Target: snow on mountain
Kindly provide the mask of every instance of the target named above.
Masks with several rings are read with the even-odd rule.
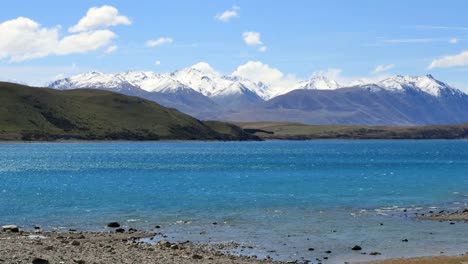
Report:
[[[458,90],[442,82],[435,79],[432,75],[418,76],[406,76],[398,75],[383,80],[375,84],[387,90],[396,91],[403,91],[406,89],[414,89],[422,91],[429,94],[433,96],[439,96],[441,93],[441,91],[447,90],[453,93],[459,92]]]
[[[112,74],[106,74],[99,72],[91,72],[77,75],[63,79],[52,82],[48,87],[64,90],[68,89],[85,88],[111,89],[120,90],[132,86],[132,84],[120,76]]]
[[[133,71],[124,73],[118,75],[133,85],[142,89],[148,92],[153,92],[172,93],[187,89],[191,90],[193,89],[175,80],[168,75],[161,74],[157,74],[153,72],[146,72]]]
[[[442,90],[453,94],[462,92],[434,78],[430,75],[422,76],[405,76],[397,75],[374,83],[365,79],[358,80],[346,85],[342,85],[336,81],[321,75],[316,75],[307,80],[301,81],[291,87],[285,87],[279,90],[274,90],[261,82],[257,82],[234,76],[224,76],[212,68],[208,63],[201,62],[192,66],[174,72],[170,74],[159,74],[148,71],[131,71],[114,74],[106,74],[99,72],[93,72],[81,74],[53,82],[48,86],[57,89],[90,88],[94,88],[121,91],[135,89],[141,89],[147,92],[174,93],[185,91],[194,91],[213,99],[230,96],[239,100],[239,95],[252,98],[256,95],[263,100],[268,100],[276,96],[287,93],[296,89],[321,90],[334,90],[351,86],[366,88],[372,87],[373,92],[382,89],[398,92],[403,92],[409,89],[418,90],[434,96],[440,96]]]
[[[209,97],[213,95],[217,91],[221,90],[229,86],[231,82],[225,78],[219,73],[214,70],[210,65],[204,62],[200,62],[192,66],[175,72],[170,75],[173,79],[178,81],[188,86],[204,95]]]
[[[210,97],[218,97],[222,95],[229,95],[250,94],[254,93],[264,100],[271,98],[271,94],[269,94],[268,87],[262,83],[256,83],[246,79],[242,79],[237,77],[225,76],[214,70],[208,63],[201,62],[192,66],[175,72],[171,74],[172,78],[190,87],[204,95]]]
[[[302,81],[297,84],[296,89],[304,89],[323,90],[334,90],[342,87],[337,81],[333,80],[332,80],[324,76],[318,75],[314,76],[308,80]]]

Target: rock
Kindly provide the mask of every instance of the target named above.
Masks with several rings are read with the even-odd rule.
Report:
[[[74,246],[79,246],[80,244],[80,242],[76,240],[73,240],[70,244]]]
[[[117,228],[115,231],[115,232],[120,233],[124,233],[125,231],[125,229],[121,228]]]
[[[49,261],[45,259],[39,258],[34,258],[32,261],[33,264],[49,264]]]
[[[3,227],[2,225],[2,230],[5,232],[11,232],[15,233],[19,232],[19,230],[18,226],[14,225],[4,225]]]
[[[78,264],[85,264],[86,262],[84,260],[80,259],[74,259],[73,261]]]
[[[162,227],[158,225],[155,226],[156,229],[160,229]]]
[[[35,225],[37,226],[34,226],[35,231],[36,230],[40,230],[41,228],[42,227]]]
[[[179,246],[177,244],[173,244],[169,246],[171,247],[170,248],[175,250],[179,249]]]
[[[43,249],[48,250],[53,250],[54,248],[54,247],[50,245],[48,246],[47,246]]]
[[[193,254],[191,258],[194,259],[203,259],[203,256],[195,254]]]
[[[402,242],[408,242],[408,239],[403,239]]]
[[[171,243],[169,241],[165,240],[162,240],[158,242],[158,245],[167,247],[171,247]]]
[[[370,252],[369,255],[381,255],[381,253],[379,252]]]
[[[111,222],[107,224],[107,227],[116,228],[120,227],[120,224],[117,222]]]
[[[359,246],[357,245],[356,245],[353,247],[352,246],[352,250],[358,251],[363,249]]]
[[[450,222],[450,225],[455,225],[455,223],[454,222]]]
[[[309,251],[314,251],[314,248],[308,248]]]
[[[332,251],[328,250],[326,251],[325,252],[325,253],[330,254],[332,253]]]
[[[129,228],[129,230],[127,231],[132,232],[137,232],[137,229],[133,228]]]

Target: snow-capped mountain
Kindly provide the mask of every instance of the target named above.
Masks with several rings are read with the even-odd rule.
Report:
[[[403,91],[409,89],[418,90],[429,94],[435,96],[440,96],[442,93],[442,91],[449,91],[454,93],[458,93],[462,92],[440,81],[435,79],[432,75],[418,76],[404,76],[398,75],[381,81],[377,85],[388,90],[399,91]]]
[[[82,88],[94,88],[114,91],[155,101],[165,106],[175,108],[201,119],[214,119],[240,121],[289,121],[326,124],[330,123],[395,125],[451,123],[456,122],[468,122],[468,95],[436,79],[432,75],[420,76],[393,76],[377,82],[372,82],[364,79],[345,85],[324,76],[316,75],[311,78],[286,87],[278,87],[272,88],[262,82],[254,81],[236,76],[225,76],[213,69],[209,64],[203,62],[168,74],[160,74],[148,71],[131,71],[113,74],[94,72],[86,73],[55,81],[49,87],[64,90]]]
[[[73,89],[85,88],[106,89],[112,89],[118,91],[125,89],[129,89],[135,86],[118,74],[106,74],[99,72],[90,72],[86,73],[77,75],[63,79],[52,82],[49,87],[62,90]]]
[[[238,77],[225,76],[214,70],[208,63],[201,62],[192,66],[175,72],[170,75],[172,78],[188,86],[206,96],[213,98],[225,97],[229,95],[238,97],[241,95],[250,96],[253,94],[265,100],[271,98],[266,85],[262,83],[256,83],[250,80],[237,78]]]
[[[308,80],[303,81],[298,83],[298,84],[295,89],[304,89],[323,90],[333,90],[343,87],[336,81],[328,78],[324,76],[318,75],[314,76]]]

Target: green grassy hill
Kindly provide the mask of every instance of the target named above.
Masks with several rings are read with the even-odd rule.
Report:
[[[298,123],[276,122],[240,122],[235,123],[246,131],[265,139],[293,139],[297,140],[304,139],[468,139],[468,124],[452,125],[419,126],[411,127],[389,126],[363,126],[341,125],[307,125]]]
[[[0,82],[0,140],[56,140],[69,139],[92,140],[247,140],[258,139],[233,125],[221,122],[202,122],[190,116],[147,100],[106,91],[86,89],[64,91],[42,88],[36,88],[10,83]]]

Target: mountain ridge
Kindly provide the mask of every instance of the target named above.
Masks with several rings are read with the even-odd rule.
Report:
[[[62,90],[85,88],[93,88],[119,92],[148,99],[169,107],[176,108],[183,112],[204,120],[210,119],[236,121],[288,121],[323,124],[353,124],[376,125],[419,125],[442,124],[459,120],[463,122],[467,121],[468,97],[464,92],[436,79],[432,75],[414,76],[395,75],[377,82],[373,82],[361,80],[350,84],[341,84],[323,75],[314,75],[309,79],[279,90],[273,89],[260,80],[256,82],[236,76],[225,76],[213,69],[209,64],[203,62],[168,74],[162,74],[146,71],[131,71],[113,74],[94,72],[77,75],[52,82],[49,87]],[[318,113],[311,109],[321,109]],[[358,98],[367,98],[367,101]]]

